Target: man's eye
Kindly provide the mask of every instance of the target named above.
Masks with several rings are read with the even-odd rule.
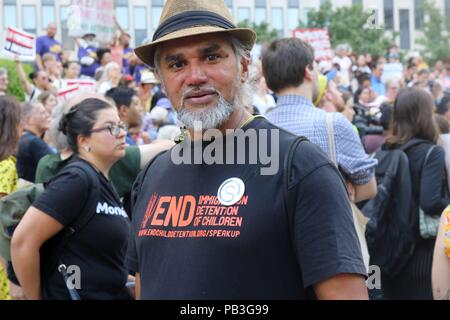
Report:
[[[178,69],[183,67],[184,65],[185,64],[181,61],[176,61],[178,62],[171,63],[169,66],[170,69]]]
[[[218,60],[219,58],[219,56],[214,54],[211,54],[206,56],[206,60],[209,62],[213,62]]]

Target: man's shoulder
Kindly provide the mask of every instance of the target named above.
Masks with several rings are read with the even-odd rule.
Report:
[[[338,112],[334,112],[333,115],[334,128],[345,130],[351,130],[353,133],[354,131],[352,123],[345,117],[345,116]]]
[[[172,147],[171,149],[163,151],[158,154],[149,161],[151,162],[147,163],[146,168],[149,166],[149,170],[155,169],[159,171],[164,170],[170,167],[173,162],[171,157],[172,155]],[[145,169],[141,170],[144,171]]]
[[[298,144],[293,154],[293,165],[297,173],[297,177],[300,179],[320,167],[331,163],[321,148],[312,142],[307,137],[303,137],[306,139]],[[285,130],[270,122],[265,119],[261,119],[259,126],[262,128],[273,129],[279,130],[279,150],[287,156],[288,150],[295,140],[299,139],[301,137]],[[282,157],[283,161],[284,157]]]
[[[29,144],[36,139],[38,138],[33,134],[27,131],[25,131],[21,136],[19,140],[19,149],[26,147],[29,147]]]
[[[48,181],[60,171],[71,159],[71,157],[67,159],[62,160],[59,154],[48,154],[43,157],[39,160],[38,165],[36,171],[36,183],[42,182],[43,183]]]
[[[301,182],[304,178],[312,173],[318,169],[322,167],[327,166],[333,167],[333,165],[330,161],[327,156],[320,147],[313,143],[309,141],[302,141],[297,147],[293,155],[292,168],[292,179],[291,183],[295,184]]]
[[[38,150],[45,150],[50,152],[50,148],[48,144],[42,139],[36,136],[32,136],[34,137],[30,138],[30,148]]]
[[[58,165],[64,163],[66,163],[68,159],[62,160],[59,154],[52,154],[54,153],[43,156],[39,162],[39,164],[41,164],[47,166],[51,166]]]

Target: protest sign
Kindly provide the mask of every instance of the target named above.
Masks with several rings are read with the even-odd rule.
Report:
[[[68,19],[67,24],[69,31],[69,36],[76,37],[81,37],[86,34],[90,33],[96,35],[97,41],[106,43],[110,41],[114,32],[114,23],[113,19],[114,13],[114,2],[110,0],[73,0],[71,5],[68,10]]]
[[[313,47],[316,61],[331,60],[334,55],[331,45],[329,34],[327,29],[313,28],[308,29],[302,28],[293,31],[293,37],[301,39],[309,44]]]
[[[77,94],[80,93],[88,93],[86,92],[92,93],[96,91],[96,82],[92,80],[84,79],[77,79],[73,80],[66,80],[66,86],[58,92],[58,101],[61,103],[69,100]]]
[[[12,59],[16,56],[19,56],[22,61],[31,61],[35,60],[36,54],[36,36],[34,35],[18,29],[10,27],[8,27],[5,33],[5,37],[2,44],[2,55],[8,58]]]

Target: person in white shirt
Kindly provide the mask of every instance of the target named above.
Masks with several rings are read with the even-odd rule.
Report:
[[[257,60],[250,66],[249,71],[249,75],[251,82],[254,87],[254,92],[253,96],[252,105],[257,108],[260,114],[263,115],[271,108],[275,107],[276,103],[273,97],[269,92],[264,76],[262,72],[262,68],[261,61]]]
[[[388,62],[384,66],[384,71],[382,76],[382,80],[385,84],[387,80],[388,79],[392,78],[396,78],[400,79],[403,77],[403,73],[404,71],[403,66],[400,62],[398,53],[391,53],[390,55],[389,53],[389,58]]]
[[[350,84],[350,75],[352,66],[352,62],[350,58],[348,57],[349,51],[349,46],[344,44],[342,45],[337,46],[336,51],[336,55],[338,55],[334,57],[332,61],[333,64],[337,64],[341,67],[339,72],[341,79],[341,85],[344,87],[348,87]]]

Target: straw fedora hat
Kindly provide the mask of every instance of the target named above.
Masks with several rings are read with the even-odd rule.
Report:
[[[253,30],[245,28],[237,28],[233,21],[228,8],[223,0],[167,0],[163,9],[158,27],[153,36],[152,42],[142,46],[135,48],[135,54],[147,65],[154,67],[154,55],[157,45],[167,41],[197,35],[213,33],[229,33],[236,37],[244,46],[250,50],[253,46],[256,40],[256,34]]]

